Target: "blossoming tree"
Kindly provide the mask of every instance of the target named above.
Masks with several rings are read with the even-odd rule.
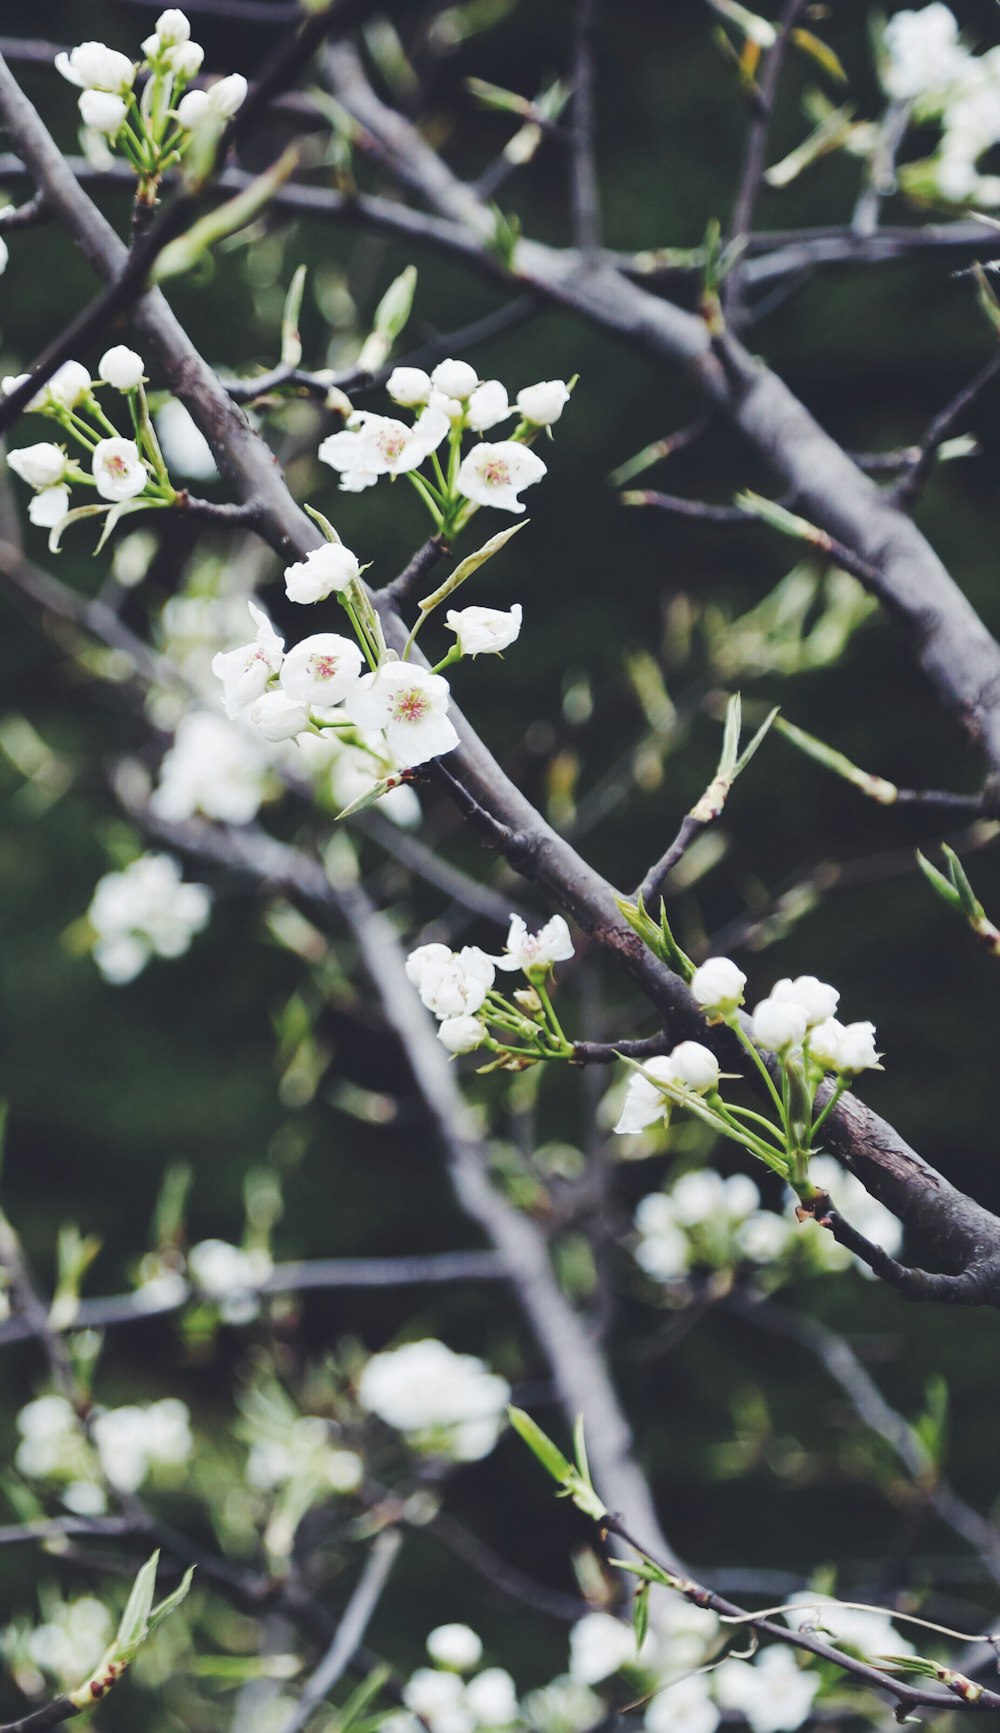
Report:
[[[13,1420],[4,1547],[49,1548],[86,1583],[39,1571],[0,1636],[11,1684],[8,1728],[50,1728],[86,1710],[160,1727],[575,1733],[613,1724],[684,1733],[744,1723],[755,1733],[1000,1710],[990,1598],[1000,1580],[1000,1531],[943,1472],[945,1401],[938,1363],[916,1420],[893,1408],[837,1321],[920,1302],[929,1318],[1000,1306],[1000,1218],[916,1151],[920,1123],[891,1124],[865,1104],[903,1045],[879,1012],[876,939],[842,991],[811,972],[809,916],[852,869],[828,865],[771,890],[705,885],[739,831],[742,790],[767,788],[807,828],[783,781],[801,773],[874,813],[873,876],[916,886],[945,953],[1000,948],[961,859],[996,837],[1000,756],[1000,647],[913,517],[941,464],[974,453],[971,431],[1000,369],[993,355],[904,447],[861,454],[826,430],[767,361],[768,319],[810,272],[907,256],[959,264],[963,315],[986,344],[1000,329],[990,272],[999,199],[1000,52],[939,1],[855,25],[791,0],[773,21],[731,0],[693,0],[684,17],[724,111],[747,129],[728,209],[700,209],[698,233],[606,240],[596,140],[613,23],[593,0],[565,7],[562,75],[530,95],[501,83],[504,34],[528,8],[467,3],[414,9],[362,0],[207,0],[161,12],[143,41],[120,6],[113,43],[4,40],[0,77],[3,284],[30,284],[36,231],[72,241],[99,281],[85,306],[62,304],[39,353],[19,294],[5,304],[3,585],[52,637],[52,679],[96,680],[131,726],[110,770],[115,850],[69,934],[76,962],[122,994],[186,952],[191,983],[225,901],[260,910],[294,985],[276,1024],[285,1125],[246,1173],[243,1242],[206,1219],[205,1174],[167,1165],[148,1242],[132,1249],[126,1293],[94,1291],[100,1212],[47,1238],[54,1281],[35,1277],[13,1202],[0,1217],[0,1344],[31,1349]],[[636,1373],[696,1329],[740,1329],[801,1355],[810,1394],[832,1379],[850,1408],[856,1483],[967,1550],[965,1576],[938,1551],[866,1569],[838,1554],[809,1459],[735,1375],[718,1437],[699,1432],[695,1380],[669,1412],[705,1492],[777,1463],[782,1513],[809,1487],[801,1547],[687,1563],[704,1539],[663,1472]],[[631,577],[575,467],[603,407],[587,376],[593,336],[639,350],[643,372],[698,400],[682,431],[611,453],[614,512],[649,527],[790,550],[795,565],[740,612],[670,580],[655,654],[631,617]],[[901,785],[852,761],[846,723],[814,735],[800,676],[839,681],[879,604],[882,632],[953,739],[940,757],[945,788]],[[756,210],[829,163],[855,191],[850,220],[765,231]],[[66,791],[63,763],[26,708],[0,727],[0,747],[41,811]],[[236,259],[260,289],[270,354],[248,351],[212,280]],[[529,510],[558,565],[569,516],[591,565],[558,590],[543,653],[532,633],[546,611]],[[425,1251],[431,1148],[479,1247]],[[470,324],[439,318],[422,297],[435,275],[486,278],[496,305]],[[323,1184],[303,1183],[297,1112],[318,1103],[340,1127]],[[536,238],[524,177],[568,169],[569,207],[556,239]],[[365,290],[306,268],[319,228],[359,239]],[[692,450],[725,503],[632,484]],[[541,379],[521,366],[517,330],[556,309],[560,335]],[[229,361],[201,353],[178,313],[205,303]],[[340,1223],[390,1215],[403,1245],[344,1239]],[[420,1628],[385,1613],[412,1559]],[[394,1182],[364,1140],[374,1126],[400,1137]],[[450,108],[438,88],[456,54],[476,62]],[[501,152],[474,177],[451,137],[479,156],[500,124]],[[641,861],[629,819],[653,793],[656,811]],[[546,1503],[539,1463],[576,1513],[562,1524]],[[476,1527],[501,1461],[503,1517]],[[660,587],[659,542],[643,542],[641,584]],[[903,813],[917,829],[891,856],[882,829]],[[78,146],[60,149],[68,88],[76,92]],[[258,985],[243,956],[224,956],[240,997]],[[371,1290],[373,1312],[308,1311]],[[610,755],[623,691],[635,739]],[[677,19],[658,18],[649,45],[669,57]],[[872,731],[905,764],[906,727]],[[553,720],[534,718],[538,654]],[[343,1059],[327,1038],[334,1018],[356,1040]],[[114,1075],[127,1114],[144,1080]],[[514,1301],[501,1330],[482,1290]],[[787,86],[805,75],[804,123]]]

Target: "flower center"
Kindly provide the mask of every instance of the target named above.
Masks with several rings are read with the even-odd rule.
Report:
[[[506,486],[510,480],[510,473],[508,464],[502,460],[493,459],[483,467],[482,475],[485,482],[492,486]]]
[[[313,655],[310,659],[310,670],[313,678],[321,680],[329,680],[336,677],[338,670],[338,659],[335,655],[327,654]]]
[[[107,460],[107,468],[112,474],[121,478],[128,474],[128,464],[126,459],[120,455],[116,454],[111,456]]]
[[[395,461],[405,450],[407,439],[405,429],[397,433],[383,430],[378,437],[378,443],[381,454],[386,461]]]
[[[394,720],[410,723],[419,722],[426,713],[429,707],[427,696],[418,686],[401,692],[396,696],[393,714]]]

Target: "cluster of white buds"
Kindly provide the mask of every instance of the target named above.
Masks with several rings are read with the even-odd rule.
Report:
[[[117,147],[132,163],[146,189],[152,189],[161,174],[184,155],[195,129],[209,123],[220,127],[239,110],[247,94],[247,81],[241,74],[231,74],[202,89],[183,91],[201,71],[205,50],[191,39],[191,26],[184,12],[170,7],[160,15],[155,31],[142,43],[142,60],[137,60],[100,42],[89,41],[55,57],[56,70],[80,91],[79,108],[85,132]],[[138,98],[134,87],[142,72],[146,75]]]
[[[125,984],[136,977],[153,955],[174,959],[188,950],[192,937],[207,926],[211,908],[211,894],[204,885],[183,882],[179,864],[169,855],[147,852],[121,871],[106,874],[97,884],[86,918],[93,933],[93,959],[108,983]]]
[[[1000,175],[979,173],[979,160],[1000,141],[1000,50],[995,46],[978,55],[961,38],[959,23],[951,9],[940,0],[934,0],[919,10],[903,9],[887,20],[878,48],[879,71],[884,90],[894,103],[911,110],[917,122],[937,121],[942,133],[932,157],[902,165],[900,184],[917,197],[932,196],[964,204],[995,205],[1000,202]]]
[[[475,1461],[489,1454],[499,1437],[510,1396],[510,1386],[475,1356],[456,1353],[433,1337],[373,1355],[360,1374],[357,1391],[361,1406],[401,1433],[413,1450],[457,1461]]]
[[[833,1072],[846,1079],[866,1069],[881,1069],[875,1045],[875,1027],[871,1022],[840,1023],[836,1017],[840,991],[810,975],[778,980],[767,997],[757,1004],[752,1017],[753,1038],[759,1047],[782,1055],[798,1049],[824,1072]],[[697,969],[690,982],[690,991],[711,1022],[731,1022],[743,1001],[746,976],[730,959],[714,957]]]
[[[28,509],[31,522],[50,530],[50,547],[56,551],[64,526],[75,518],[114,513],[113,523],[124,510],[157,509],[171,504],[176,497],[149,416],[144,387],[144,359],[135,351],[120,343],[107,350],[100,360],[96,380],[81,362],[67,360],[29,401],[27,408],[56,422],[63,440],[42,442],[7,453],[8,466],[34,490]],[[119,393],[128,401],[133,438],[121,435],[98,396],[106,388]],[[94,490],[104,504],[72,507],[70,488],[74,485]],[[6,376],[0,383],[0,391],[7,396],[25,381],[26,376]]]
[[[475,1733],[524,1725],[514,1680],[503,1667],[481,1667],[483,1644],[478,1634],[467,1625],[455,1623],[438,1627],[430,1632],[425,1642],[433,1667],[419,1667],[404,1684],[401,1697],[409,1713],[390,1717],[390,1733],[420,1733],[420,1729],[429,1729],[429,1733]]]
[[[471,945],[456,953],[442,943],[429,943],[411,951],[404,969],[424,1005],[439,1019],[438,1037],[451,1054],[464,1054],[485,1046],[496,1055],[495,1065],[513,1070],[546,1058],[567,1058],[573,1051],[555,1015],[546,984],[556,962],[570,959],[575,951],[564,917],[554,916],[535,934],[530,933],[523,918],[514,914],[504,953],[494,957]],[[508,999],[493,989],[497,969],[506,972],[523,971],[530,985]]]
[[[352,413],[344,430],[323,440],[318,457],[339,472],[341,489],[357,492],[372,486],[383,476],[409,475],[441,533],[453,535],[479,506],[491,506],[520,515],[525,509],[519,493],[546,474],[546,464],[529,448],[541,429],[549,429],[559,418],[571,392],[563,381],[542,382],[522,390],[512,405],[505,387],[498,379],[480,381],[474,368],[464,360],[446,359],[428,373],[416,367],[395,367],[386,388],[395,405],[415,412],[412,423],[365,411]],[[515,416],[519,418],[509,438],[494,442],[479,440],[462,455],[465,434],[480,436]],[[437,454],[447,441],[445,460]],[[430,474],[420,471],[429,462]]]

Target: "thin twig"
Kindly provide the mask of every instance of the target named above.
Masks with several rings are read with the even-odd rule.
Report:
[[[585,262],[592,261],[601,248],[601,217],[595,151],[594,79],[594,41],[598,0],[576,0],[573,31],[573,90],[571,116],[570,178],[573,240]]]
[[[762,72],[753,96],[753,113],[748,130],[743,164],[729,225],[729,241],[739,246],[750,232],[754,210],[764,175],[768,137],[781,73],[790,34],[805,0],[786,0],[778,23],[775,41],[766,52]],[[731,320],[738,305],[740,290],[740,265],[737,259],[722,287],[722,300],[727,315]]]
[[[960,389],[931,421],[920,443],[916,460],[891,491],[895,503],[901,510],[912,511],[929,476],[942,444],[952,435],[968,411],[1000,373],[1000,353],[996,353],[990,359],[965,386]]]
[[[354,1591],[341,1618],[327,1652],[303,1689],[296,1706],[284,1725],[281,1733],[300,1733],[307,1724],[314,1710],[329,1694],[340,1680],[356,1653],[383,1593],[404,1538],[399,1529],[387,1529],[376,1537]]]

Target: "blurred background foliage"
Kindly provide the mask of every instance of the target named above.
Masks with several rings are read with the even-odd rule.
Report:
[[[51,1282],[56,1227],[71,1220],[103,1242],[87,1291],[116,1292],[126,1284],[168,1164],[191,1164],[187,1236],[241,1239],[245,1173],[262,1168],[280,1176],[284,1208],[272,1240],[277,1258],[428,1251],[472,1245],[391,1044],[338,934],[340,986],[313,1018],[303,963],[275,940],[248,885],[217,871],[212,926],[177,963],[154,961],[131,986],[109,987],[70,941],[97,879],[115,860],[124,824],[108,784],[113,759],[142,745],[142,716],[78,662],[65,637],[8,594],[0,643],[2,1047],[0,1089],[11,1105],[3,1198],[43,1282]],[[483,576],[476,601],[525,604],[525,635],[504,661],[458,668],[453,687],[487,741],[533,797],[623,890],[636,882],[712,774],[720,737],[720,693],[740,688],[751,719],[773,704],[864,766],[907,786],[973,789],[982,768],[931,694],[899,634],[875,610],[833,661],[795,671],[785,629],[768,644],[741,624],[794,565],[795,548],[763,527],[718,527],[620,506],[608,473],[698,411],[687,380],[550,306],[469,358],[513,389],[538,378],[581,376],[529,508],[531,527]],[[704,953],[721,934],[760,997],[776,976],[811,971],[840,985],[846,1015],[876,1020],[887,1069],[864,1080],[863,1097],[958,1185],[1000,1208],[992,1106],[1000,969],[931,894],[912,864],[928,823],[871,805],[772,735],[736,788],[696,883],[683,873],[669,900],[678,935]],[[850,1590],[932,1583],[972,1620],[986,1618],[980,1577],[806,1354],[716,1305],[688,1329],[637,1280],[621,1241],[636,1201],[667,1166],[663,1156],[615,1170],[604,1231],[613,1248],[612,1356],[669,1534],[679,1551],[725,1586],[728,1566],[798,1573],[835,1563]],[[804,277],[754,325],[749,341],[851,452],[912,444],[933,414],[990,354],[994,339],[951,255],[871,267],[823,269]],[[712,38],[717,20],[698,0],[628,0],[601,18],[597,119],[607,243],[618,248],[692,247],[730,207],[747,117],[732,69]],[[413,318],[399,353],[495,308],[497,289],[443,256],[332,223],[275,217],[170,290],[179,316],[213,364],[243,373],[276,360],[283,295],[296,264],[310,269],[302,322],[305,366],[348,361],[386,284],[411,259],[420,269]],[[187,1335],[169,1320],[108,1337],[97,1382],[105,1401],[172,1391],[188,1400],[205,1436],[232,1423],[230,1387],[273,1327],[282,1364],[295,1371],[354,1335],[369,1349],[425,1332],[488,1358],[544,1413],[547,1375],[506,1288],[317,1294],[246,1332]],[[996,1314],[913,1308],[851,1273],[809,1280],[783,1297],[850,1334],[888,1398],[914,1419],[935,1376],[948,1384],[947,1472],[972,1502],[987,1511],[997,1499],[993,1386],[1000,1327]],[[464,177],[486,168],[508,136],[508,122],[474,106],[463,81],[472,74],[526,93],[567,70],[570,5],[482,5],[489,26],[442,58],[430,104],[436,141]],[[487,1590],[429,1544],[406,1554],[374,1626],[372,1645],[414,1664],[427,1625],[469,1610],[525,1686],[550,1674],[563,1635]],[[1000,402],[994,390],[973,412],[978,455],[937,468],[917,520],[992,630],[1000,630],[995,518]],[[543,1578],[567,1588],[575,1529],[508,1440],[488,1463],[456,1475],[450,1495],[461,1517]],[[414,497],[338,496],[333,475],[313,462],[317,418],[293,405],[272,423],[298,493],[329,514],[380,583],[402,567],[425,531]],[[88,269],[55,224],[15,237],[0,294],[2,371],[17,372],[94,289]],[[553,1138],[587,1151],[602,1078],[471,1079],[501,1140],[526,1149]],[[86,34],[127,49],[151,26],[156,7],[130,0],[37,3],[6,10],[4,31],[66,47]],[[726,429],[719,426],[642,482],[713,501],[774,483]],[[845,222],[857,190],[858,163],[835,155],[757,206],[760,228]],[[570,1029],[641,1035],[654,1025],[603,960],[586,992],[569,973],[560,1000]],[[553,145],[502,190],[528,235],[567,239],[566,165]],[[734,940],[783,889],[826,863],[867,863],[761,948]],[[860,114],[875,112],[868,4],[843,0],[815,25],[843,60]],[[442,900],[362,842],[362,859],[407,936],[435,936]],[[253,72],[278,32],[202,16],[189,7],[210,68]],[[169,525],[148,583],[124,608],[135,622],[183,580],[191,532]],[[509,881],[432,795],[423,832],[475,876]],[[79,1567],[0,1550],[3,1601],[23,1613],[38,1575],[78,1583]],[[62,145],[75,149],[73,95],[46,64],[29,64],[22,77]],[[802,95],[818,70],[793,56],[774,123],[771,161],[803,137]],[[956,841],[987,910],[1000,913],[1000,857],[984,827]],[[6,1414],[45,1386],[39,1352],[19,1346],[0,1355]],[[97,593],[109,566],[79,531],[58,557],[58,575],[83,594]],[[955,13],[984,46],[999,37],[993,0],[956,0]],[[24,717],[53,754],[46,776],[25,777],[16,720]],[[295,626],[270,562],[263,594],[280,628]],[[197,1502],[177,1493],[168,1508],[178,1526],[205,1527]],[[273,819],[282,834],[311,836],[312,823],[288,809]],[[250,164],[272,157],[279,123],[251,146]],[[496,951],[502,935],[480,923],[462,937]],[[123,229],[127,203],[111,190],[99,200]],[[42,532],[28,530],[28,550],[46,565]]]

